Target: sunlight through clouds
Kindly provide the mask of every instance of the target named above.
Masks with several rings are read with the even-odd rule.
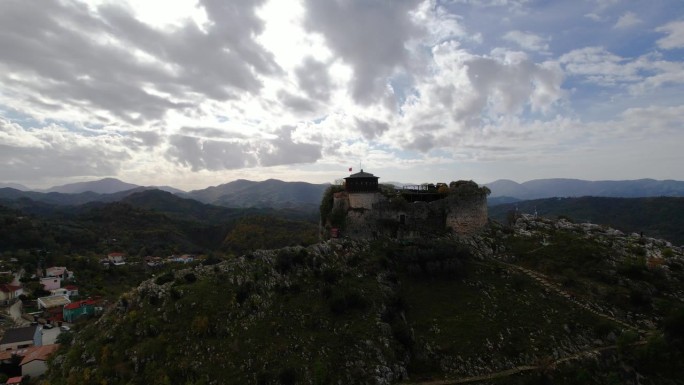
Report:
[[[681,178],[681,154],[668,144],[682,136],[671,124],[684,118],[684,58],[684,26],[672,1],[656,0],[647,4],[607,0],[539,5],[533,1],[333,0],[327,2],[260,0],[226,2],[222,0],[37,2],[7,0],[0,3],[0,144],[7,167],[0,170],[0,181],[40,186],[114,176],[133,183],[201,187],[240,178],[263,180],[271,177],[325,183],[343,176],[349,165],[364,162],[386,180],[430,180],[424,171],[434,168],[441,178],[452,169],[455,177],[487,182],[495,177],[522,180],[540,176],[582,178],[588,147],[598,153],[607,148],[632,174],[623,177]],[[632,156],[645,135],[650,132],[649,147],[662,141],[663,155],[652,161],[646,153],[637,160]],[[611,179],[615,167],[601,164],[598,157],[591,177]]]

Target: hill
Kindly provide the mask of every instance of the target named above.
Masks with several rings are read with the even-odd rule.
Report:
[[[23,185],[15,183],[0,183],[0,188],[10,188],[23,191],[27,191],[30,190],[29,188]]]
[[[100,194],[109,194],[141,187],[137,185],[123,182],[115,178],[105,178],[100,180],[67,184],[51,187],[43,192],[54,192],[66,194],[76,194],[86,192],[92,192]]]
[[[239,180],[201,190],[190,191],[185,196],[202,202],[229,207],[260,207],[283,208],[303,208],[311,211],[317,209],[320,199],[329,184],[313,184],[302,182],[286,182],[274,179],[270,179],[265,181],[259,182],[244,180]]]
[[[684,357],[684,312],[680,309],[684,291],[684,251],[659,240],[625,236],[609,228],[521,217],[509,228],[493,226],[479,236],[468,238],[443,238],[410,242],[337,240],[310,246],[258,251],[214,265],[174,271],[147,281],[121,298],[98,321],[84,326],[53,360],[49,374],[50,384],[84,383],[133,384],[245,384],[411,383],[425,385],[484,381],[499,384],[633,383],[630,378],[639,378],[641,384],[681,384],[681,361]]]
[[[25,197],[9,201],[0,201],[0,207],[6,210],[7,218],[0,234],[0,251],[11,252],[23,249],[45,249],[55,253],[90,252],[104,252],[112,248],[136,255],[142,252],[160,256],[169,255],[178,250],[197,253],[213,251],[234,252],[244,252],[256,247],[278,247],[315,242],[317,234],[317,219],[306,213],[290,210],[258,209],[233,209],[205,204],[189,199],[184,199],[167,192],[156,190],[144,190],[136,192],[120,192],[126,196],[114,202],[91,202],[86,204],[69,206],[37,202]],[[262,235],[259,243],[246,235],[246,229]]]
[[[0,188],[0,200],[6,201],[14,201],[23,198],[28,198],[34,201],[57,205],[80,205],[92,202],[112,202],[119,201],[135,193],[150,190],[159,190],[168,192],[183,198],[196,200],[203,203],[232,208],[254,208],[284,210],[294,210],[299,211],[303,214],[310,214],[316,211],[319,203],[327,184],[313,184],[302,182],[288,182],[272,179],[260,182],[244,180],[239,180],[201,190],[197,190],[186,193],[180,190],[169,187],[143,187],[127,183],[111,178],[101,180],[58,186],[42,192],[34,191],[24,191],[13,188]]]
[[[666,239],[678,245],[684,245],[684,197],[636,198],[580,197],[582,198],[555,198],[524,201],[494,206],[489,208],[489,216],[503,223],[507,222],[507,213],[512,210],[517,210],[524,213],[536,213],[540,216],[547,217],[555,217],[564,216],[578,222],[588,222],[606,225],[616,228],[625,232],[633,232],[642,233],[647,236]]]
[[[492,191],[491,198],[505,196],[524,200],[557,197],[571,197],[592,196],[615,197],[650,197],[665,196],[684,197],[684,181],[664,180],[660,181],[651,179],[628,180],[620,181],[592,181],[556,178],[557,179],[540,179],[519,183],[508,180],[498,180],[485,185]]]

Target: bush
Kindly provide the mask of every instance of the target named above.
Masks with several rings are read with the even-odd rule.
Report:
[[[349,292],[342,294],[334,295],[330,301],[330,309],[333,314],[339,315],[356,310],[361,311],[366,310],[370,304],[367,299],[357,292]]]
[[[673,346],[674,346],[683,351],[684,351],[684,308],[679,308],[671,313],[666,319],[664,323],[664,333],[666,341]]]
[[[301,252],[294,253],[296,252],[285,250],[281,250],[278,254],[276,258],[276,264],[275,268],[280,274],[286,273],[296,266],[301,265],[305,262],[306,251],[302,250]]]
[[[169,272],[166,273],[156,278],[155,283],[158,285],[162,285],[169,282],[173,282],[174,281],[174,277],[173,273]]]
[[[185,274],[184,278],[187,283],[192,283],[196,282],[197,279],[194,273],[189,273]]]
[[[291,367],[289,367],[281,370],[278,376],[279,383],[283,385],[292,385],[296,384],[297,378],[297,373],[295,369]]]

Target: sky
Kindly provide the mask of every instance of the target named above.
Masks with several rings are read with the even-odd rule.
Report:
[[[189,191],[241,179],[331,182],[363,169],[380,177],[380,182],[446,182],[463,179],[484,183],[500,179],[520,181],[556,177],[602,180],[651,178],[684,180],[684,2],[677,0],[440,0],[189,0],[69,1],[0,0],[0,182],[21,184],[34,188],[112,177],[141,185],[168,185]]]

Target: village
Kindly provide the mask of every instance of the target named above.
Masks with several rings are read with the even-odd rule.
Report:
[[[112,301],[100,295],[94,295],[80,288],[90,286],[79,277],[78,270],[68,266],[53,266],[36,268],[34,272],[26,271],[15,257],[6,261],[0,261],[0,322],[0,384],[23,384],[42,375],[47,371],[47,360],[59,347],[61,343],[70,343],[74,329],[102,314],[110,305]],[[153,276],[163,268],[172,268],[176,265],[184,265],[199,261],[204,258],[189,254],[161,257],[127,258],[125,253],[113,252],[107,254],[98,261],[102,272],[125,268],[133,265],[145,271],[147,276]]]

